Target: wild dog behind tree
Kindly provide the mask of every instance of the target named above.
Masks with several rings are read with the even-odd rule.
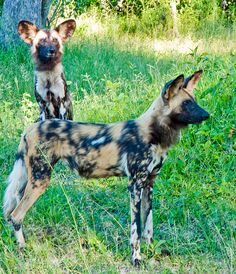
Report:
[[[129,190],[131,198],[131,237],[132,261],[134,265],[138,265],[141,259],[140,250],[141,226],[141,212],[144,230],[142,235],[148,244],[152,242],[153,236],[152,205],[152,196],[154,180],[160,170],[167,155],[167,151],[177,140],[181,129],[186,127],[190,124],[200,123],[208,118],[209,114],[197,104],[194,99],[193,90],[203,71],[198,71],[186,79],[181,75],[166,84],[160,95],[146,112],[136,119],[112,124],[104,124],[78,123],[70,121],[54,120],[48,120],[31,125],[22,136],[13,170],[9,177],[9,183],[4,198],[4,217],[12,223],[17,240],[20,246],[24,246],[25,242],[22,230],[22,222],[28,210],[45,190],[49,183],[52,170],[59,159],[65,159],[73,170],[77,170],[80,175],[86,178],[116,176],[127,176],[129,180]]]
[[[53,30],[38,29],[34,24],[28,21],[20,21],[18,25],[18,31],[20,36],[26,43],[31,45],[31,51],[35,65],[35,96],[40,108],[40,120],[43,121],[46,119],[55,118],[73,120],[73,115],[71,97],[70,93],[68,91],[61,62],[61,58],[63,53],[63,44],[68,38],[72,36],[76,27],[76,21],[71,19],[60,24]]]

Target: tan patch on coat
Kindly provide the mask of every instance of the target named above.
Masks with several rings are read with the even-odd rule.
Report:
[[[93,137],[95,137],[98,132],[98,131],[102,128],[98,126],[86,125],[79,125],[79,127],[78,132],[81,137],[85,137],[88,136],[92,138]]]
[[[68,140],[64,140],[66,141],[58,142],[57,147],[56,149],[55,147],[55,151],[58,155],[59,153],[59,156],[63,158],[69,156],[74,155],[72,156],[76,156],[76,151],[74,146],[71,146],[71,145]]]
[[[114,143],[110,143],[100,148],[102,149],[96,151],[98,152],[95,152],[95,150],[92,154],[93,157],[90,159],[92,160],[96,159],[96,168],[91,175],[91,177],[103,177],[110,176],[111,174],[110,170],[109,172],[109,167],[111,167],[117,165],[119,158],[119,150],[118,146]]]
[[[124,126],[124,125],[123,121],[122,123],[118,123],[111,125],[110,129],[110,133],[113,139],[116,139],[120,137],[122,130]]]

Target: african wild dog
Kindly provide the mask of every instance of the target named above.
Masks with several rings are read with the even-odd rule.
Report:
[[[196,124],[208,119],[209,114],[197,104],[194,99],[193,90],[203,71],[198,71],[186,79],[181,75],[166,84],[161,93],[148,110],[137,119],[110,124],[96,124],[57,120],[48,120],[31,125],[22,136],[13,170],[9,177],[9,184],[4,197],[4,217],[13,224],[15,235],[20,246],[24,246],[25,242],[22,230],[22,223],[26,213],[38,198],[45,190],[49,183],[52,170],[59,159],[65,159],[73,170],[77,170],[80,175],[89,178],[115,176],[126,176],[130,179],[128,188],[131,195],[131,235],[132,261],[134,265],[138,265],[141,259],[140,252],[141,222],[141,212],[144,229],[143,236],[147,243],[151,243],[153,236],[152,209],[152,196],[154,180],[161,168],[170,146],[176,142],[181,129],[186,127],[190,124]]]
[[[71,19],[60,24],[53,30],[38,29],[33,23],[26,21],[20,21],[18,25],[18,31],[22,39],[27,43],[31,45],[31,50],[35,65],[35,96],[40,108],[40,120],[43,121],[46,119],[55,118],[73,120],[72,105],[70,93],[68,91],[61,62],[61,58],[63,53],[63,44],[68,38],[72,36],[76,27],[76,21]]]

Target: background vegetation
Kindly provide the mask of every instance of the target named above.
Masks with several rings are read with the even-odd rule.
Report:
[[[171,8],[171,4],[175,4],[177,11],[177,27],[182,34],[187,34],[202,31],[210,28],[211,33],[213,30],[218,34],[218,28],[224,28],[226,27],[232,29],[235,27],[236,11],[236,2],[233,0],[214,0],[210,1],[202,0],[82,0],[84,1],[76,0],[71,1],[65,0],[52,0],[51,12],[49,14],[49,21],[55,24],[58,17],[64,17],[70,15],[76,15],[87,12],[95,7],[104,15],[111,14],[118,19],[121,30],[131,33],[141,32],[149,35],[161,37],[162,36],[171,35],[173,27],[173,14]],[[55,15],[55,9],[57,12]]]
[[[201,5],[207,5],[207,1],[185,1],[178,3],[178,24],[180,36],[174,38],[167,19],[160,19],[165,6],[160,9],[145,4],[143,9],[135,8],[131,4],[145,2],[130,1],[131,7],[120,14],[111,10],[104,14],[97,3],[85,5],[84,12],[77,19],[78,27],[75,37],[66,45],[63,63],[65,68],[66,78],[73,96],[76,121],[109,122],[135,118],[143,112],[158,95],[165,82],[182,73],[187,75],[200,68],[204,68],[204,75],[196,90],[198,103],[209,111],[211,118],[200,126],[192,126],[183,132],[180,142],[171,150],[168,158],[156,182],[154,194],[154,224],[155,240],[151,248],[142,245],[143,263],[139,271],[130,266],[129,229],[129,198],[127,188],[127,178],[112,178],[100,180],[84,180],[73,174],[60,162],[53,174],[52,183],[46,192],[31,209],[24,222],[27,239],[27,249],[23,252],[19,252],[9,229],[0,213],[0,273],[134,273],[138,272],[145,273],[235,273],[236,269],[235,253],[236,249],[235,233],[236,229],[235,131],[236,103],[236,62],[234,9],[230,10],[230,19],[223,14],[218,1],[203,14]],[[34,99],[33,66],[28,48],[24,45],[0,52],[0,186],[1,201],[6,186],[5,182],[13,166],[14,158],[22,131],[38,117],[38,107]],[[161,251],[165,247],[172,253],[170,257],[161,257]]]

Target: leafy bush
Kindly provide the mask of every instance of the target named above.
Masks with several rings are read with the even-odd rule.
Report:
[[[149,3],[143,6],[142,11],[139,6],[138,6],[132,10],[136,11],[134,10],[138,10],[140,11],[135,13],[135,12],[131,14],[127,17],[123,18],[123,24],[127,24],[129,26],[131,23],[131,26],[134,25],[133,28],[129,28],[127,29],[131,32],[135,29],[139,32],[141,32],[149,35],[155,33],[164,33],[169,30],[172,26],[172,22],[173,21],[169,20],[170,16],[170,10],[168,4],[164,1],[162,1],[162,3],[155,1],[156,2]]]
[[[0,0],[0,17],[2,13],[3,4],[3,0]]]
[[[118,12],[116,6],[118,2],[117,0],[110,1],[106,0],[88,0],[84,1],[77,1],[80,13],[96,5],[101,11],[103,8],[103,14],[106,14],[108,5],[109,8],[109,15],[112,11],[117,18],[120,25],[120,30],[131,33],[141,32],[150,35],[159,36],[168,33],[172,33],[173,22],[170,4],[170,1],[160,0],[123,0],[122,7]],[[195,31],[204,31],[207,29],[217,29],[216,26],[232,25],[236,20],[236,6],[234,1],[228,1],[226,6],[222,8],[222,0],[216,0],[210,1],[202,0],[176,0],[178,23],[178,28],[181,33],[189,33]]]

